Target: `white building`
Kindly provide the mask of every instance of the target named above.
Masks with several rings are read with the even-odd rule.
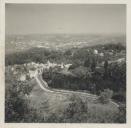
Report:
[[[98,54],[98,50],[95,49],[94,52],[94,54],[98,55],[96,54]]]
[[[60,66],[62,70],[65,66],[62,62],[60,65]]]
[[[37,75],[38,71],[36,70],[29,70],[29,74],[30,78],[33,78]]]

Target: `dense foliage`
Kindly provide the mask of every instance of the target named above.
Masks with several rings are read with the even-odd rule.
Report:
[[[68,100],[68,105],[65,107],[63,107],[63,111],[59,112],[54,112],[50,111],[48,101],[45,96],[45,100],[42,102],[41,103],[39,108],[38,109],[34,109],[34,108],[30,106],[30,104],[29,100],[25,99],[25,96],[22,90],[21,93],[18,93],[16,89],[18,87],[14,86],[18,84],[14,84],[12,90],[12,85],[7,87],[6,94],[6,100],[5,105],[6,103],[5,114],[5,122],[14,122],[35,123],[79,123],[85,123],[89,122],[96,123],[120,123],[124,123],[125,121],[125,109],[121,107],[119,111],[114,113],[106,111],[102,113],[100,112],[99,114],[98,110],[94,111],[90,110],[88,107],[88,101],[84,100],[84,101],[77,95],[72,95],[68,97],[67,102]]]
[[[11,84],[7,87],[6,85],[5,106],[5,121],[8,122],[20,122],[26,118],[24,117],[28,114],[29,110],[28,102],[30,102],[26,99],[25,95],[28,95],[31,90],[32,89],[28,86],[27,85],[26,83],[21,83],[14,81],[16,82],[10,83]]]
[[[101,91],[103,91],[108,88],[112,90],[114,92],[112,98],[117,101],[123,102],[123,101],[125,102],[126,81],[126,64],[124,63],[119,65],[115,64],[108,65],[108,69],[107,67],[97,70],[97,69],[92,72],[92,70],[83,66],[75,68],[70,70],[72,73],[71,75],[67,75],[60,73],[52,72],[52,70],[49,70],[49,72],[43,72],[43,78],[47,81],[49,86],[53,88],[65,89],[72,90],[80,90],[89,91],[92,93],[99,95]]]

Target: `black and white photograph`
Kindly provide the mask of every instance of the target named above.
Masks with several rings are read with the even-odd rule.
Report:
[[[99,123],[124,124],[127,122],[126,115],[127,115],[126,108],[126,82],[126,43],[126,4],[78,4],[68,3],[70,4],[63,3],[59,4],[49,3],[36,4],[28,3],[6,3],[5,6],[5,115],[5,123]]]

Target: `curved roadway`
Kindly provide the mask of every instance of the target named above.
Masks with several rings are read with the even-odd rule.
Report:
[[[47,92],[52,93],[64,94],[68,95],[73,94],[80,94],[84,96],[89,96],[87,97],[93,100],[99,99],[98,98],[98,96],[96,95],[91,94],[83,92],[74,91],[62,90],[49,88],[48,84],[47,83],[47,82],[42,79],[42,75],[40,74],[36,74],[35,77],[36,80],[41,89]],[[120,106],[116,103],[112,101],[109,101],[117,107],[118,107]]]

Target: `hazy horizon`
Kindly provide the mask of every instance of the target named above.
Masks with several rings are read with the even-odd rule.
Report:
[[[102,4],[51,4],[6,4],[5,9],[6,7],[5,16],[6,20],[5,25],[6,29],[6,35],[17,35],[44,34],[100,34],[109,35],[107,34],[125,35],[126,33],[126,5],[114,4],[108,4],[110,5]]]

